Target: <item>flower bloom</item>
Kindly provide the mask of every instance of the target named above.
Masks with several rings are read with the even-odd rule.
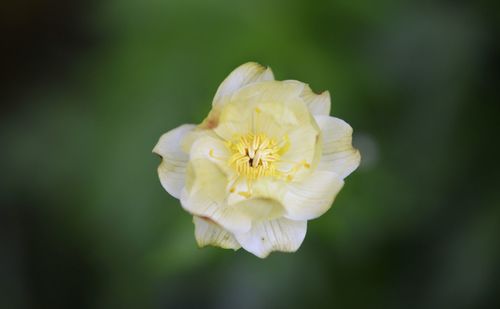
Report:
[[[212,104],[212,109],[206,119],[199,125],[184,124],[164,134],[152,151],[163,158],[158,168],[159,179],[165,190],[180,201],[183,208],[193,215],[196,239],[199,246],[212,245],[236,250],[241,247],[259,257],[263,258],[273,251],[294,252],[299,248],[306,234],[307,221],[319,217],[329,209],[344,183],[343,179],[358,167],[360,160],[360,153],[352,147],[352,129],[345,121],[330,116],[330,96],[328,92],[314,94],[307,84],[293,80],[275,81],[271,70],[255,63],[245,63],[232,72],[219,87]]]

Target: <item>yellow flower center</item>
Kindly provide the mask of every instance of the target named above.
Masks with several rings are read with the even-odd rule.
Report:
[[[280,152],[287,142],[278,144],[274,139],[270,139],[264,133],[256,134],[250,133],[232,142],[229,141],[227,145],[232,154],[229,160],[229,165],[235,169],[239,176],[245,176],[249,181],[254,180],[262,176],[278,176],[278,172],[276,169],[275,164],[280,158]]]
[[[298,162],[292,162],[281,159],[281,156],[287,152],[290,145],[288,137],[284,136],[280,142],[268,137],[262,133],[249,133],[230,141],[226,141],[226,145],[231,154],[227,162],[236,172],[235,177],[230,180],[231,184],[229,191],[235,193],[238,182],[245,180],[248,190],[236,192],[247,198],[252,196],[252,191],[253,182],[260,177],[273,177],[288,181],[292,181],[299,169],[303,168],[310,168],[310,165],[305,159]],[[278,162],[289,163],[292,165],[286,170],[281,170],[276,167]],[[214,155],[213,149],[210,149],[209,155],[213,158],[218,159],[222,159]]]

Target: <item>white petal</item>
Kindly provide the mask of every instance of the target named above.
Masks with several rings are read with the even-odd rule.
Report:
[[[361,159],[359,151],[352,146],[352,128],[344,121],[335,117],[325,116],[315,116],[316,121],[320,128],[322,133],[322,155],[317,169],[334,172],[344,179],[358,167]]]
[[[261,258],[267,257],[269,253],[273,251],[294,252],[299,248],[305,238],[307,227],[307,221],[294,221],[284,218],[280,218],[274,220],[255,222],[249,232],[240,234],[235,234],[236,238],[243,248],[248,251]]]
[[[251,219],[243,212],[227,204],[227,188],[228,180],[223,171],[212,162],[206,159],[199,159],[195,160],[191,160],[188,167],[186,185],[181,194],[181,203],[184,208],[194,215],[209,218],[227,230],[234,232],[245,232],[249,230],[251,226]]]
[[[214,222],[208,219],[202,218],[197,216],[193,216],[193,222],[195,226],[195,237],[197,242],[200,247],[203,247],[209,245],[216,246],[227,249],[232,249],[236,250],[240,248],[239,244],[233,235]]]
[[[324,214],[331,206],[336,196],[341,189],[344,183],[337,174],[328,171],[324,171],[317,169],[308,177],[301,181],[288,183],[281,197],[279,197],[287,212],[284,217],[295,220],[308,220],[316,218]]]
[[[309,109],[312,115],[330,115],[331,103],[330,94],[327,90],[320,94],[315,94],[309,86],[305,86],[303,92],[301,96],[308,106]]]
[[[184,186],[185,182],[186,167],[189,159],[189,155],[181,149],[182,142],[185,136],[195,128],[195,125],[187,124],[178,127],[162,135],[153,150],[153,152],[161,156],[162,160],[158,168],[158,174],[162,185],[168,193],[179,199],[181,191]]]
[[[226,103],[227,99],[237,90],[244,86],[254,82],[263,81],[274,80],[273,74],[270,68],[267,68],[257,63],[253,62],[249,62],[240,66],[230,73],[228,77],[222,82],[217,91],[213,101],[213,105],[222,104]]]

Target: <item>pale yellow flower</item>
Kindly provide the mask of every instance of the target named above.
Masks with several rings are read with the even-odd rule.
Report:
[[[236,250],[241,247],[263,259],[272,251],[294,252],[299,248],[306,234],[307,221],[319,217],[329,209],[344,183],[344,178],[358,167],[360,160],[360,153],[352,147],[352,129],[345,121],[330,116],[330,96],[328,92],[317,95],[306,84],[293,80],[275,81],[271,70],[255,63],[247,63],[234,70],[219,87],[212,104],[212,109],[207,118],[199,125],[183,125],[164,134],[152,151],[163,157],[158,169],[160,181],[167,192],[179,199],[184,209],[193,215],[196,240],[200,246],[212,245]]]

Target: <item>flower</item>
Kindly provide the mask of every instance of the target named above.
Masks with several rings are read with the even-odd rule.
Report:
[[[196,239],[199,246],[212,245],[236,250],[241,247],[259,257],[263,258],[273,251],[294,252],[299,248],[306,234],[307,221],[319,217],[329,209],[344,183],[344,178],[358,167],[360,160],[360,153],[352,147],[352,129],[345,121],[330,116],[330,96],[328,92],[317,95],[304,83],[292,80],[275,81],[271,70],[255,63],[246,63],[234,70],[219,87],[212,104],[212,109],[206,119],[199,125],[182,125],[164,134],[152,151],[163,158],[158,168],[159,179],[165,190],[180,201],[183,208],[193,215]]]

